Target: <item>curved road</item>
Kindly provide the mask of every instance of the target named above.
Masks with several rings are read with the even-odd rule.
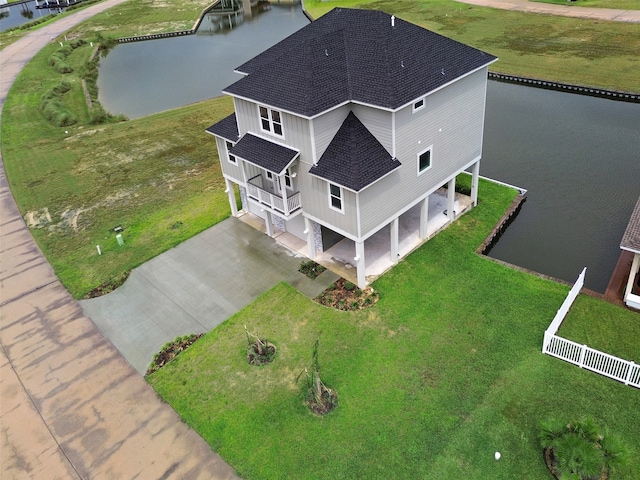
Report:
[[[117,479],[238,479],[230,467],[195,432],[185,425],[169,405],[161,401],[139,373],[128,363],[102,334],[61,284],[34,241],[18,210],[7,183],[0,155],[0,430],[0,478],[5,479],[76,479],[102,478]],[[0,52],[0,109],[4,106],[6,95],[22,67],[47,43],[74,25],[125,0],[107,0],[31,33]]]
[[[3,479],[84,479],[88,478],[139,479],[157,478],[196,479],[238,479],[230,467],[192,430],[185,425],[168,405],[160,401],[151,388],[102,334],[60,283],[31,236],[18,210],[7,183],[0,155],[0,418],[2,439],[0,445],[0,473]],[[126,0],[106,0],[29,34],[0,52],[0,110],[19,71],[42,47],[74,25]],[[622,11],[530,3],[523,0],[458,0],[467,3],[504,9],[620,21],[640,22],[640,11]]]

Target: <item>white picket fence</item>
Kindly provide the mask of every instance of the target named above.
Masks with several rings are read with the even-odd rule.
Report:
[[[555,335],[583,285],[586,271],[585,267],[551,323],[545,332],[544,337],[542,352],[584,368],[640,389],[640,366],[630,361],[624,360]]]

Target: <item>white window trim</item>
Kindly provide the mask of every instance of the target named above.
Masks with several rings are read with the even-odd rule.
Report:
[[[334,211],[344,214],[344,204],[345,200],[344,195],[344,191],[342,186],[332,183],[328,182],[328,198],[329,208]],[[341,196],[339,196],[341,208],[339,209],[332,205],[332,199],[334,196],[331,191],[331,186],[334,186],[338,188]]]
[[[283,119],[283,115],[282,111],[274,109],[270,107],[263,105],[257,105],[258,111],[258,115],[260,130],[263,132],[276,137],[284,139],[285,138],[284,131]],[[273,112],[276,111],[280,117],[280,123],[276,122],[280,127],[282,131],[282,134],[275,133],[274,129]],[[262,122],[263,118],[260,111],[261,107],[267,110],[268,119],[269,125],[269,130],[263,128]]]
[[[228,141],[225,141],[226,146],[227,150],[227,159],[230,164],[237,165],[237,157],[229,153],[230,149],[234,146],[232,142]]]
[[[432,168],[433,164],[433,145],[432,145],[427,148],[417,153],[416,157],[417,171],[417,175],[419,176],[423,174]],[[420,170],[420,156],[427,152],[428,150],[430,153],[430,161],[429,166],[422,170]]]
[[[425,99],[423,98],[418,100],[417,100],[412,103],[412,113],[414,113],[421,110],[425,108],[426,104]],[[421,103],[421,105],[417,107],[416,106],[417,103]]]

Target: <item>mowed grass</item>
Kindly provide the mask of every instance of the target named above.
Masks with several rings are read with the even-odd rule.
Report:
[[[564,419],[589,416],[620,437],[633,453],[630,464],[611,478],[635,480],[640,467],[640,396],[637,390],[540,353],[543,333],[567,293],[568,287],[505,268],[473,252],[513,199],[513,191],[482,182],[479,206],[404,260],[373,285],[381,294],[377,306],[361,312],[340,312],[319,305],[283,283],[208,334],[178,358],[147,379],[154,388],[244,479],[355,479],[526,479],[549,478],[537,439],[538,421],[552,417]],[[321,378],[338,393],[338,409],[325,417],[314,417],[303,403],[302,385],[295,378],[309,364],[314,341],[320,339]],[[277,359],[267,367],[252,367],[246,362],[244,325],[278,345]],[[496,463],[493,452],[500,451],[503,459]],[[602,303],[603,311],[618,308]]]
[[[519,12],[474,6],[450,0],[342,0],[332,1],[308,0],[305,5],[315,19],[337,6],[377,9],[382,10],[446,36],[488,52],[499,57],[499,61],[491,65],[490,70],[496,72],[632,92],[640,92],[640,54],[640,24],[601,21]]]
[[[609,304],[594,298],[582,295],[578,297],[562,324],[558,334],[562,337],[618,357],[630,361],[640,364],[640,341],[638,333],[640,328],[640,314],[624,308],[612,308]]]
[[[77,115],[79,123],[66,127],[54,127],[45,120],[39,110],[41,95],[63,77],[46,64],[48,57],[57,46],[53,45],[40,52],[18,78],[4,107],[2,129],[4,163],[13,194],[34,236],[63,283],[75,297],[81,297],[99,285],[109,282],[149,259],[227,217],[230,213],[214,140],[204,129],[232,112],[234,107],[230,98],[220,98],[132,121],[102,125],[88,125],[87,110],[79,78],[73,74],[66,77],[74,87],[65,97],[65,104]],[[77,49],[68,59],[80,71],[82,49]],[[118,246],[113,228],[122,225],[125,247]],[[97,244],[103,254],[98,256]]]

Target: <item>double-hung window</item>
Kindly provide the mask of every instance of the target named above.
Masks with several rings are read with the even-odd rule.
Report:
[[[342,187],[334,184],[329,183],[329,205],[331,209],[344,213],[343,204],[343,194]]]
[[[281,113],[278,111],[264,106],[260,106],[259,109],[260,115],[261,129],[266,132],[268,132],[281,137],[284,136],[283,131]]]
[[[429,148],[417,154],[417,158],[418,170],[418,175],[422,174],[423,172],[427,170],[431,167],[432,157],[432,147]]]

